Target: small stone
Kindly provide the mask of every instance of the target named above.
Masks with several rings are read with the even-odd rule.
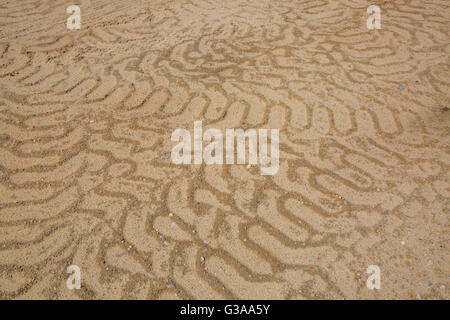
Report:
[[[200,258],[201,263],[204,263],[205,259],[203,256]]]
[[[440,289],[444,290],[442,289],[445,289],[445,285],[441,285],[440,288]]]
[[[176,226],[176,222],[172,222],[172,226]]]
[[[167,247],[169,244],[167,241],[164,241],[164,245]]]
[[[433,261],[431,260],[429,260],[427,264],[430,266],[433,265]]]
[[[416,298],[419,299],[421,299],[421,295],[419,294],[417,294]]]
[[[428,286],[431,287],[432,285],[431,281],[429,284],[428,282]]]
[[[173,215],[173,213],[169,213],[169,216],[172,217]]]
[[[405,241],[401,241],[401,245],[405,245]]]

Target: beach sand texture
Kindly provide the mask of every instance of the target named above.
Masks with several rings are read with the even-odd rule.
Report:
[[[1,0],[0,9],[0,299],[449,299],[450,113],[450,2],[446,0],[344,1],[192,0],[162,1],[136,0]],[[261,176],[258,166],[234,165],[173,165],[170,158],[172,132],[177,128],[192,130],[195,120],[203,120],[203,128],[263,128],[280,130],[280,168],[274,176]],[[66,29],[67,6],[80,5],[82,22],[80,31]],[[381,30],[367,30],[367,9],[371,4],[381,7]],[[77,264],[81,270],[81,290],[68,290],[66,267]],[[375,264],[381,269],[381,289],[368,290],[366,268]]]

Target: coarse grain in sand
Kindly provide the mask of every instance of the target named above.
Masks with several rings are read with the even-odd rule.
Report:
[[[82,23],[80,31],[66,29],[68,1],[32,0],[20,1],[2,0],[0,12],[0,299],[449,299],[449,274],[448,223],[450,188],[449,115],[450,90],[449,39],[450,4],[447,0],[409,1],[322,1],[214,0],[180,1],[80,0]],[[280,130],[280,169],[274,176],[261,176],[256,165],[174,165],[170,160],[171,134],[177,127],[191,130],[194,120],[202,120],[205,128],[263,128]],[[382,29],[368,31],[366,8],[374,3],[382,9]],[[66,268],[72,264],[81,267],[81,290],[68,290]],[[366,268],[376,264],[381,270],[381,290],[368,290]]]

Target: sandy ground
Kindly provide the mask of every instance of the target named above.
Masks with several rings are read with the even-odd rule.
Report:
[[[190,1],[99,0],[1,0],[0,15],[0,298],[5,299],[343,299],[449,299],[449,251],[450,147],[449,131],[450,73],[450,4],[447,0],[343,1],[194,0]],[[261,176],[257,168],[244,165],[175,165],[170,162],[171,134],[177,127],[192,130],[194,120],[202,120],[205,128],[280,128],[280,168],[275,176]],[[71,3],[81,6],[82,28],[76,32],[66,29],[67,7]],[[366,8],[374,3],[382,9],[382,30],[368,30]],[[82,289],[67,290],[67,266],[80,266]],[[381,290],[366,288],[368,265],[381,267]]]

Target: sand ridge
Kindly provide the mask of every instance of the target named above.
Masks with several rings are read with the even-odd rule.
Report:
[[[1,1],[0,12],[0,299],[313,299],[448,298],[449,277],[448,222],[450,190],[449,171],[450,7],[446,0],[400,1],[271,1],[263,0],[133,1],[79,0],[83,22],[80,31],[66,30],[68,0]],[[191,129],[195,120],[202,120],[204,128],[257,128],[280,129],[280,168],[275,176],[261,176],[256,166],[234,165],[173,165],[167,155],[173,146],[169,136],[177,128]],[[374,3],[382,9],[382,30],[366,29],[366,8]],[[381,270],[381,290],[368,290],[366,268],[377,264]],[[67,290],[68,265],[81,267],[82,289]]]

